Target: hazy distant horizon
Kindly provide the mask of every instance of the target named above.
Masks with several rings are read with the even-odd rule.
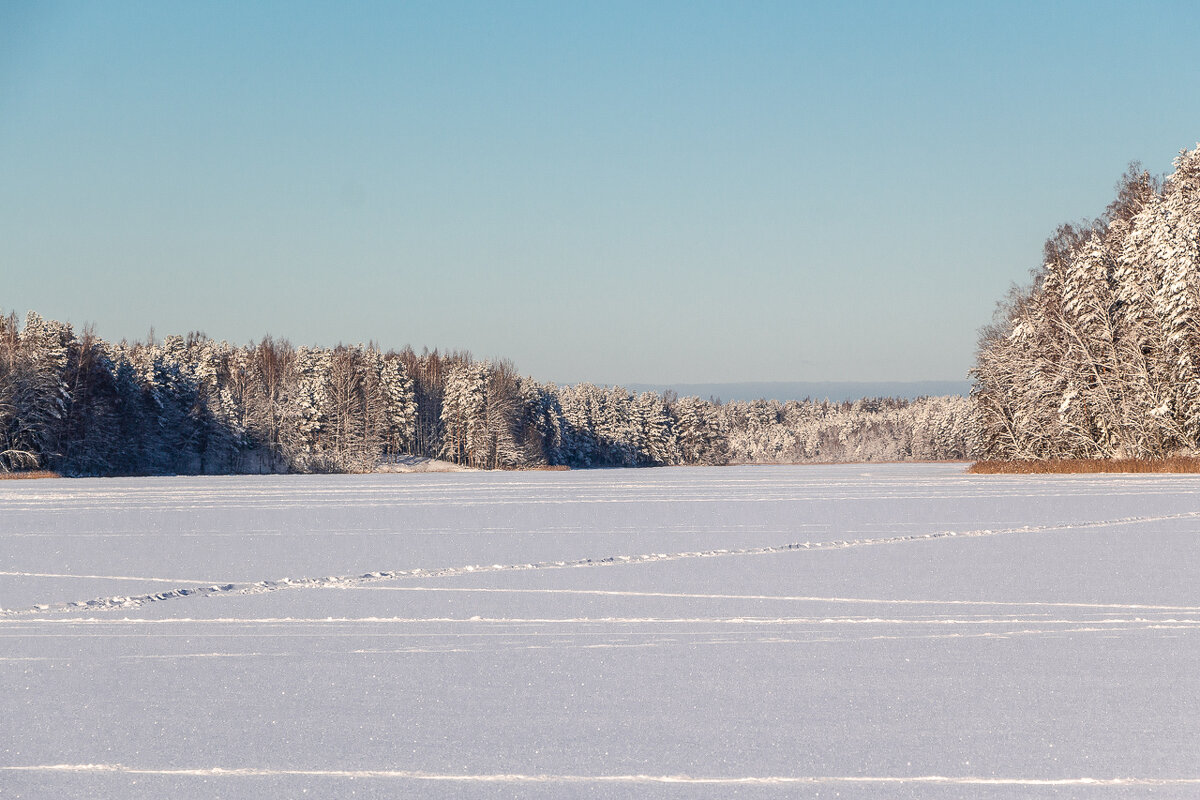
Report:
[[[870,397],[890,397],[910,399],[926,396],[969,395],[971,382],[967,380],[873,381],[794,381],[628,382],[607,380],[585,376],[577,380],[555,380],[523,368],[521,364],[514,362],[518,373],[540,381],[566,386],[588,383],[599,386],[621,386],[635,393],[672,391],[680,397],[695,396],[703,399],[736,400],[774,399],[783,402],[808,399],[841,402]],[[180,331],[157,331],[152,325],[145,337],[122,341],[148,342],[172,335],[185,335]],[[410,348],[418,352],[439,349],[448,354],[454,351],[450,348],[416,348],[409,344],[398,348],[375,342],[384,351],[397,351]],[[28,308],[25,313],[0,307],[0,315],[16,312],[19,324],[23,324],[28,313],[37,313],[48,320],[56,318]],[[55,319],[71,326],[75,331],[94,330],[96,326],[67,319]],[[486,357],[472,356],[479,361],[497,361],[507,358],[503,353]],[[216,341],[230,341],[219,336],[210,336],[206,331],[193,331]],[[303,346],[330,347],[329,343],[314,343]],[[259,339],[252,338],[243,344],[253,346]],[[288,342],[284,337],[272,337],[268,333],[265,337]],[[95,331],[103,337],[103,331]],[[339,340],[338,345],[347,343]]]
[[[624,386],[632,392],[653,391],[661,393],[668,390],[682,397],[697,396],[703,399],[716,398],[722,401],[767,399],[783,402],[806,399],[839,402],[875,397],[892,397],[912,400],[924,396],[969,395],[971,380],[943,380],[938,381],[883,381],[749,382],[650,384],[633,383]]]

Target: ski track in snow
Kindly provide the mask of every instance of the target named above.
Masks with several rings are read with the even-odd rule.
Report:
[[[684,599],[798,602],[820,602],[834,604],[910,605],[953,606],[1074,608],[1104,610],[1128,610],[1200,612],[1200,606],[1026,601],[952,600],[859,598],[818,596],[659,592],[616,590],[548,588],[442,587],[418,586],[379,586],[357,584],[339,588],[350,590],[405,592],[531,594],[554,594],[617,597],[650,597]]]
[[[368,583],[405,578],[437,578],[479,573],[630,565],[698,558],[763,555],[810,550],[834,550],[869,546],[899,544],[954,538],[963,539],[1027,533],[1091,529],[1183,519],[1200,518],[1200,510],[1166,515],[1008,528],[964,531],[947,531],[837,541],[792,543],[776,546],[611,556],[599,559],[585,558],[572,560],[503,565],[499,564],[456,567],[368,572],[355,576],[331,576],[323,578],[290,578],[252,583],[216,583],[134,596],[117,596],[80,601],[44,603],[22,610],[0,609],[0,618],[53,611],[58,612],[89,611],[137,608],[147,604],[185,597],[200,597],[214,595],[251,595],[287,589],[314,588],[356,588]],[[115,579],[176,583],[181,582],[163,578],[117,578]],[[77,575],[56,575],[53,577],[104,577]],[[29,576],[35,573],[15,573]]]
[[[1200,626],[1200,617],[1122,618],[1079,619],[1009,616],[995,617],[928,616],[911,618],[798,616],[794,617],[774,617],[745,615],[692,617],[612,616],[580,617],[485,617],[476,615],[469,617],[252,617],[77,618],[73,617],[8,619],[0,623],[14,629],[33,624],[52,624],[58,627],[167,626],[182,624],[196,625],[299,626],[319,626],[373,624],[505,625],[518,626],[589,625],[691,625],[770,626],[807,625],[819,626],[846,625],[935,626],[939,625],[972,626],[1033,624],[1044,625],[1141,626],[1171,625],[1181,628]],[[442,634],[403,634],[363,631],[340,634],[322,630],[320,636],[348,635],[353,636],[436,635]],[[522,635],[536,635],[523,630]],[[264,636],[280,635],[264,632]]]
[[[212,584],[212,581],[197,579],[169,578],[125,576],[101,575],[66,573],[52,573],[9,571],[0,571],[0,576],[27,577],[69,578],[82,579],[95,579],[149,583],[190,584]]]
[[[472,774],[437,773],[407,770],[278,769],[252,767],[232,768],[154,768],[134,767],[121,764],[49,764],[42,765],[2,766],[0,771],[79,773],[235,778],[276,777],[305,777],[351,779],[381,779],[455,783],[531,784],[658,784],[759,786],[860,784],[865,785],[923,785],[1070,787],[1156,787],[1200,785],[1200,777],[1165,778],[1131,777],[1096,778],[1092,777],[1048,778],[923,775],[915,776],[715,776],[627,774],[617,775],[524,774],[512,773]]]
[[[222,641],[253,640],[257,643],[292,640],[322,641],[321,647],[298,650],[236,650],[172,653],[144,653],[115,657],[118,662],[173,661],[212,659],[281,658],[294,661],[309,657],[397,655],[431,653],[487,653],[529,651],[603,650],[715,647],[849,645],[869,642],[975,640],[1008,640],[1016,638],[1053,637],[1100,634],[1104,636],[1138,632],[1182,631],[1194,635],[1200,620],[1177,624],[1172,621],[1109,625],[1083,624],[1061,627],[1034,627],[975,632],[860,633],[839,626],[837,619],[822,621],[823,630],[803,630],[791,635],[763,635],[761,628],[751,628],[751,635],[714,630],[673,629],[639,630],[513,630],[456,632],[352,631],[340,632],[320,631],[231,633],[226,630],[214,635]],[[2,638],[37,639],[54,638],[145,639],[145,633],[113,633],[107,630],[96,633],[34,633],[4,634]],[[429,642],[389,647],[336,647],[331,644],[341,640],[358,640],[377,639]],[[200,633],[153,633],[161,641],[191,639],[209,635]],[[78,661],[72,657],[18,658],[0,658],[0,661]],[[552,620],[558,623],[576,623],[572,620]],[[715,625],[729,620],[709,620]],[[744,621],[748,627],[757,621]],[[437,622],[423,619],[412,622]]]
[[[264,651],[227,651],[122,655],[114,660],[122,662],[162,661],[185,661],[195,659],[281,658],[293,662],[318,654],[322,656],[362,656],[446,653],[487,653],[529,651],[608,650],[680,647],[729,647],[799,645],[843,645],[867,642],[999,639],[1100,633],[1111,634],[1145,631],[1196,630],[1199,620],[1189,625],[1150,623],[1136,625],[1033,628],[972,633],[849,634],[842,632],[829,636],[735,636],[711,630],[623,631],[616,635],[608,631],[566,631],[473,633],[322,633],[319,637],[312,633],[286,633],[220,634],[222,640],[251,639],[260,640],[297,639],[331,641],[350,638],[431,639],[428,645],[342,649],[326,647],[319,649]],[[0,657],[0,662],[50,661],[71,663],[79,659],[68,657]],[[106,634],[95,635],[107,639],[126,637],[143,638],[141,634]],[[28,639],[60,636],[65,634],[22,634],[17,638]],[[195,638],[197,634],[159,634],[161,638]],[[609,641],[578,641],[589,637],[609,637]],[[431,643],[452,638],[456,644]],[[72,638],[84,639],[94,635],[83,634]],[[545,638],[546,643],[527,643]]]

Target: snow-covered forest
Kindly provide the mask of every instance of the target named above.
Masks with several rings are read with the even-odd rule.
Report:
[[[1149,458],[1200,453],[1200,146],[1177,156],[1174,173],[1160,181],[1134,164],[1118,184],[1116,198],[1097,221],[1061,226],[1045,247],[1045,258],[1030,287],[1013,291],[998,311],[996,322],[981,335],[972,397],[977,408],[981,454],[993,458]]]
[[[160,342],[114,344],[30,312],[22,324],[15,314],[0,318],[0,471],[43,468],[70,475],[372,471],[407,454],[438,458],[477,468],[514,468],[546,465],[599,466],[963,459],[970,455],[971,406],[967,398],[879,399],[851,403],[754,401],[728,403],[585,384],[563,387],[519,375],[511,363],[473,360],[467,353],[383,351],[374,346],[298,347],[269,338],[250,346],[235,346],[200,335],[168,336]]]

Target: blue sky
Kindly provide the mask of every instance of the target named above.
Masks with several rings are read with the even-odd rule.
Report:
[[[270,333],[300,344],[375,341],[386,347],[467,348],[479,357],[507,357],[535,377],[571,383],[961,379],[972,362],[975,334],[1011,283],[1025,281],[1055,225],[1101,212],[1130,159],[1167,172],[1175,153],[1200,141],[1200,103],[1193,6],[1167,3],[752,3],[71,3],[0,4],[0,309],[33,309],[116,339],[194,330],[239,343]]]

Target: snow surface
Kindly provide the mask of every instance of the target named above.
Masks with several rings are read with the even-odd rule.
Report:
[[[1188,476],[966,476],[959,465],[845,465],[556,472],[15,481],[0,486],[0,797],[886,797],[1200,797],[1200,478]]]

